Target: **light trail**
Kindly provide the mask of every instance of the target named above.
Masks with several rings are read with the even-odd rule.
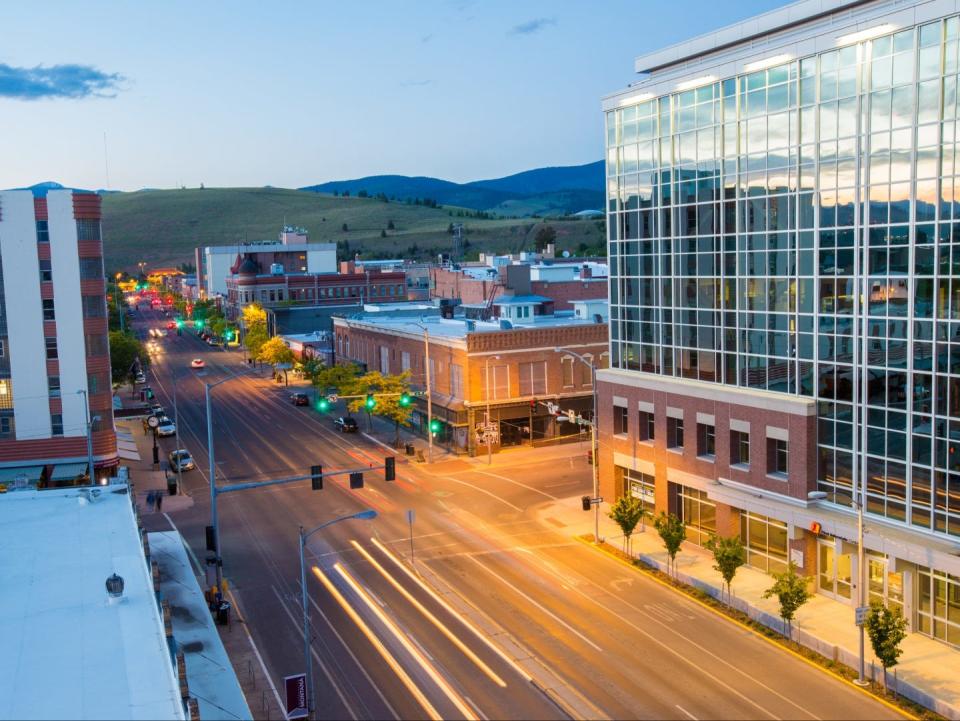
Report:
[[[326,576],[317,566],[313,566],[312,571],[374,647],[433,721],[443,721],[442,717],[397,661]]]
[[[352,540],[352,544],[391,585],[399,592],[418,610],[482,671],[496,684],[502,688],[507,687],[506,683],[444,624],[420,602],[393,578],[373,556],[356,541]]]
[[[432,665],[421,650],[404,634],[393,620],[388,617],[370,595],[346,570],[339,562],[334,564],[334,568],[367,606],[372,613],[387,627],[401,645],[415,658],[422,668],[460,712],[470,721],[480,721],[479,717]]]

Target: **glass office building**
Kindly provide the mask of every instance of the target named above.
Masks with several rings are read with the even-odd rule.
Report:
[[[637,59],[641,80],[605,100],[607,207],[610,264],[610,366],[621,370],[810,398],[816,403],[815,487],[835,509],[852,509],[863,480],[867,514],[913,534],[918,546],[933,538],[949,546],[960,538],[960,110],[960,16],[921,17],[934,3],[837,2],[833,11],[787,21],[767,13],[747,32],[747,24]],[[938,637],[960,644],[960,577],[945,574],[955,619],[944,619]]]

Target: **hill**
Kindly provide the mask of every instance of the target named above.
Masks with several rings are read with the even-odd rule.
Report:
[[[451,223],[464,223],[468,256],[479,251],[512,252],[533,248],[537,219],[493,218],[470,217],[468,210],[456,207],[434,208],[400,202],[385,202],[373,198],[339,197],[313,192],[272,188],[211,188],[180,190],[156,190],[111,194],[103,196],[103,228],[105,261],[108,271],[135,270],[139,260],[153,266],[192,263],[194,247],[276,238],[284,223],[306,227],[313,242],[338,242],[343,258],[360,251],[367,258],[400,257],[426,259],[450,250],[452,243],[448,228]],[[592,219],[555,221],[558,249],[604,248],[603,223]],[[387,229],[392,220],[395,229]]]
[[[462,184],[431,177],[392,175],[380,175],[348,180],[333,181],[301,188],[311,192],[356,194],[362,192],[372,195],[382,194],[400,200],[430,198],[440,203],[502,214],[508,212],[514,215],[566,215],[589,209],[602,209],[604,201],[604,161],[599,161],[585,165],[543,168],[526,171],[502,178],[476,181]]]

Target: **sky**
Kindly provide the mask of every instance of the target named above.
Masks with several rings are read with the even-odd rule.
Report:
[[[21,187],[50,179],[71,187],[119,189],[271,185],[285,188],[378,174],[427,175],[460,182],[499,177],[537,167],[588,163],[602,158],[603,130],[600,99],[634,81],[634,57],[785,4],[783,0],[582,1],[540,0],[419,0],[415,2],[245,1],[72,2],[47,0],[19,4],[0,21],[0,188]]]

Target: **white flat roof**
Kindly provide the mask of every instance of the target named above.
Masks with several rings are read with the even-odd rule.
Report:
[[[0,719],[185,719],[180,691],[128,493],[112,493],[126,486],[104,486],[98,501],[85,502],[79,489],[11,492],[0,496],[0,635]],[[124,578],[125,588],[121,602],[109,603],[104,582],[114,572]]]
[[[262,242],[233,244],[218,246],[207,246],[203,248],[204,253],[215,254],[233,254],[267,252],[329,251],[336,250],[336,243],[313,242],[285,244],[280,241],[260,241]]]
[[[365,315],[361,317],[334,318],[334,325],[342,323],[352,326],[364,326],[391,332],[400,332],[423,338],[422,324],[428,328],[431,338],[464,339],[468,332],[484,333],[504,331],[498,320],[489,322],[468,320],[459,318],[447,319],[435,315],[421,317],[399,316],[385,317]],[[512,327],[506,330],[527,330],[573,326],[595,325],[594,321],[575,317],[571,315],[534,316],[527,319],[508,319]],[[473,330],[467,331],[467,323],[472,324]]]

